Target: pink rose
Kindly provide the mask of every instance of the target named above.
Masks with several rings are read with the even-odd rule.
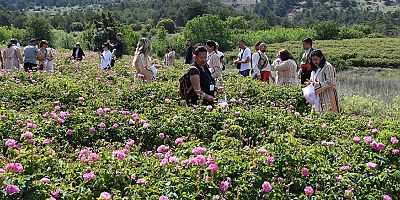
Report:
[[[43,183],[49,183],[52,181],[48,178],[42,178],[40,181]]]
[[[275,158],[270,156],[268,156],[267,161],[267,162],[271,164],[275,162]]]
[[[91,172],[89,173],[87,173],[83,175],[84,180],[92,180],[94,178],[94,174]]]
[[[264,192],[268,192],[272,191],[272,187],[270,183],[269,182],[265,182],[262,184],[262,188]]]
[[[160,166],[164,166],[168,165],[169,162],[168,159],[164,158],[166,159],[164,159],[160,162]]]
[[[23,134],[21,134],[21,138],[22,137],[26,139],[32,138],[33,134],[31,133],[33,132],[27,131]]]
[[[211,164],[208,166],[211,171],[212,172],[216,172],[218,170],[218,166],[215,164]]]
[[[137,113],[136,113],[132,115],[132,119],[136,121],[137,119],[138,121],[139,117]]]
[[[105,111],[101,108],[99,108],[98,110],[97,108],[97,113],[98,115],[102,115],[104,112]]]
[[[192,151],[192,153],[196,155],[196,154],[205,153],[207,151],[206,148],[200,147],[195,147]]]
[[[383,200],[392,200],[392,198],[388,195],[384,195],[383,198]]]
[[[400,141],[395,137],[391,137],[391,140],[390,140],[392,144],[396,144]]]
[[[200,165],[201,165],[205,164],[206,160],[206,158],[202,155],[198,155],[196,158],[196,163]]]
[[[181,162],[182,167],[183,166],[187,166],[185,165],[189,164],[189,161],[187,160],[185,160]]]
[[[377,168],[377,164],[376,164],[372,162],[368,162],[367,165],[370,169],[374,169]]]
[[[10,163],[6,166],[6,170],[11,170],[18,173],[19,172],[20,172],[24,169],[21,163]]]
[[[353,140],[354,142],[359,143],[361,140],[361,138],[359,137],[354,137]]]
[[[372,131],[371,132],[375,134],[379,132],[378,131],[377,129],[372,129]]]
[[[70,129],[68,129],[66,132],[67,135],[70,135],[74,132]]]
[[[371,143],[372,141],[372,137],[370,136],[366,136],[365,135],[364,140],[366,143]]]
[[[126,156],[124,151],[122,150],[117,150],[112,153],[121,161],[124,160],[125,156]]]
[[[12,139],[8,139],[5,143],[6,146],[11,147],[15,147],[16,145],[16,141]]]
[[[306,196],[311,196],[314,192],[313,188],[311,186],[307,186],[304,190],[304,192],[308,195]]]
[[[132,179],[130,180],[135,180],[136,176],[135,178],[135,174],[132,174],[130,178]]]
[[[228,188],[229,186],[229,182],[228,181],[224,181],[222,182],[221,182],[219,187],[221,191],[225,192]]]
[[[347,171],[350,170],[350,166],[342,166],[339,168],[343,171]]]
[[[160,196],[159,200],[168,200],[170,199],[166,196]]]
[[[208,105],[206,109],[207,111],[211,111],[213,107],[210,105]]]
[[[261,154],[264,155],[267,153],[267,150],[263,148],[261,148],[257,151]]]
[[[81,101],[85,101],[85,98],[83,97],[79,97],[78,100]]]
[[[368,128],[371,128],[373,124],[372,120],[371,122],[370,120],[367,125]]]
[[[6,186],[6,192],[8,195],[12,195],[20,192],[20,190],[17,186],[9,184],[9,185]]]
[[[51,143],[51,140],[49,139],[45,139],[43,142],[43,144],[47,145]]]
[[[135,182],[140,185],[145,184],[148,182],[144,179],[142,178],[139,179]]]
[[[59,196],[60,190],[58,187],[56,190],[51,192],[52,196],[56,198]]]
[[[100,195],[99,199],[104,200],[110,200],[111,199],[111,195],[107,192],[102,192]]]
[[[310,176],[309,175],[309,169],[305,167],[304,166],[301,170],[301,173],[306,177]]]
[[[60,106],[56,106],[53,108],[57,111],[60,111],[61,109],[61,107]]]
[[[21,125],[24,123],[22,120],[17,120],[17,122],[20,126]]]
[[[169,151],[169,147],[164,145],[160,145],[157,149],[157,152],[160,153],[164,152]]]
[[[148,123],[144,123],[143,126],[143,128],[147,129],[149,126],[149,124]]]
[[[114,129],[117,129],[119,127],[118,123],[114,123],[113,126]]]
[[[99,125],[100,128],[105,128],[105,123],[101,122]]]
[[[172,157],[169,158],[169,162],[174,163],[178,163],[179,162],[177,158],[172,156]]]
[[[171,100],[167,98],[166,97],[165,102],[166,104],[170,104],[171,102]]]
[[[320,126],[324,129],[328,128],[327,127],[327,124],[323,124]]]
[[[93,127],[91,127],[90,129],[89,127],[89,132],[95,132],[97,130]]]
[[[159,136],[161,139],[164,139],[165,137],[164,133],[160,133]]]
[[[392,149],[391,153],[394,155],[399,154],[399,149]]]
[[[175,141],[175,143],[176,145],[181,144],[183,144],[184,139],[182,138],[177,138]]]

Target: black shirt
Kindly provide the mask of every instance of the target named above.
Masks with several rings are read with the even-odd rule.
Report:
[[[189,48],[188,46],[185,50],[186,55],[185,60],[185,64],[192,64],[193,54],[194,49],[191,45]]]
[[[114,45],[115,51],[116,49],[115,54],[117,56],[121,56],[123,53],[124,46],[124,42],[121,40],[116,40],[115,44]]]
[[[208,95],[214,96],[215,89],[211,92],[210,87],[212,84],[215,87],[215,80],[212,78],[211,73],[207,67],[204,67],[204,70],[200,68],[197,64],[198,63],[194,63],[194,68],[189,69],[189,76],[195,75],[199,75],[200,77],[200,86],[202,91]],[[189,93],[188,95],[187,104],[197,104],[199,98],[195,92],[193,88]],[[206,101],[208,100],[203,100],[203,104],[206,105],[211,105],[211,102]]]

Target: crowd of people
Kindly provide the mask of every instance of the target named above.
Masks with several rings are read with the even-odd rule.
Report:
[[[321,50],[312,49],[312,38],[307,38],[302,41],[304,52],[298,66],[291,53],[286,48],[278,52],[275,59],[272,63],[266,54],[267,44],[263,42],[257,42],[254,47],[255,51],[253,54],[243,39],[238,42],[239,51],[237,55],[237,59],[233,61],[240,75],[244,77],[251,77],[269,84],[273,82],[279,86],[285,86],[295,85],[299,83],[304,86],[303,91],[308,91],[305,95],[306,99],[310,102],[316,111],[320,112],[331,111],[339,113],[338,95],[336,87],[336,73],[335,69],[325,58]],[[208,40],[204,46],[196,44],[196,48],[192,46],[191,41],[187,41],[185,63],[192,64],[188,71],[192,87],[186,100],[188,104],[196,104],[200,101],[205,105],[211,105],[216,99],[214,93],[219,89],[214,86],[218,85],[218,79],[222,79],[223,62],[224,58],[222,53],[218,54],[216,42]],[[275,76],[272,74],[274,70]]]
[[[233,63],[242,77],[251,77],[269,84],[274,83],[279,86],[300,84],[306,86],[303,90],[306,98],[313,106],[316,111],[323,112],[329,110],[339,113],[338,96],[336,86],[336,74],[335,69],[325,58],[321,50],[312,48],[312,38],[307,38],[302,41],[304,52],[299,63],[299,70],[291,52],[285,49],[278,52],[273,63],[266,54],[267,46],[265,42],[257,42],[254,46],[255,51],[252,53],[244,40],[238,41],[239,52]],[[225,61],[224,54],[219,49],[218,43],[212,40],[208,40],[203,44],[193,45],[191,41],[187,39],[185,50],[185,63],[191,65],[187,72],[191,87],[187,92],[186,101],[189,105],[201,102],[206,105],[212,104],[216,101],[215,92],[219,89],[216,85],[223,81],[223,70],[225,70]],[[11,39],[9,44],[0,54],[2,68],[9,71],[16,71],[22,68],[26,71],[37,70],[54,71],[54,54],[47,41],[34,39],[21,52],[19,42],[15,39]],[[168,46],[164,58],[163,65],[152,63],[151,54],[151,42],[146,38],[139,38],[132,63],[132,69],[136,69],[135,79],[147,84],[155,79],[158,70],[161,66],[170,67],[175,65],[175,52],[173,46]],[[111,44],[109,40],[101,45],[102,49],[98,52],[100,60],[100,67],[104,69],[111,69],[114,65],[116,60],[122,57],[125,45],[121,33],[117,33],[115,42]],[[85,54],[79,43],[75,44],[70,59],[81,61],[85,58]]]

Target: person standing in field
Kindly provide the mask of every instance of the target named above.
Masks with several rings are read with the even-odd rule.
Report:
[[[246,42],[244,40],[240,40],[238,43],[239,49],[238,57],[234,62],[234,64],[236,64],[238,71],[239,69],[239,75],[240,73],[243,77],[247,77],[250,75],[251,65],[251,50],[246,46]]]
[[[116,36],[116,41],[113,45],[114,49],[114,52],[113,50],[116,59],[118,60],[118,59],[122,58],[125,45],[125,43],[122,38],[122,33],[117,33]]]
[[[27,71],[33,70],[33,69],[37,67],[36,60],[39,53],[39,49],[37,47],[37,41],[39,41],[35,39],[31,39],[31,43],[27,46],[24,49],[24,70]]]
[[[311,59],[310,54],[314,49],[312,48],[312,44],[313,42],[311,38],[307,38],[302,41],[303,47],[303,48],[305,51],[302,56],[300,64],[300,69],[299,69],[297,77],[301,80],[301,84],[304,84],[306,81],[310,79],[312,70],[311,67]]]
[[[311,79],[307,83],[308,85],[311,84],[313,85],[316,97],[317,102],[314,109],[318,112],[323,112],[331,110],[334,112],[338,113],[340,112],[338,98],[338,93],[336,87],[336,72],[334,67],[328,62],[326,60],[321,50],[314,50],[310,53],[311,61],[311,66],[313,70],[311,74]]]
[[[3,57],[1,57],[1,51],[0,53],[0,57],[3,58],[4,56],[4,62],[3,64],[3,59],[1,59],[4,69],[10,71],[16,71],[20,68],[20,64],[24,63],[23,62],[23,59],[19,48],[15,45],[19,42],[15,39],[11,39],[10,42],[4,50],[3,53]]]
[[[292,54],[287,50],[285,48],[284,50],[279,51],[277,60],[273,62],[272,68],[277,71],[276,79],[276,83],[278,86],[289,85],[294,85],[296,82],[297,65],[293,58]]]
[[[175,58],[175,52],[172,46],[170,44],[167,48],[167,51],[164,57],[164,65],[167,66],[174,66]]]
[[[84,60],[83,59],[85,56],[84,52],[81,47],[80,44],[81,43],[76,43],[76,44],[72,51],[72,58],[78,61]]]
[[[187,40],[186,42],[185,55],[185,64],[192,64],[193,62],[193,54],[194,48],[192,44],[191,40]]]
[[[225,61],[224,54],[220,51],[219,50],[219,45],[216,41],[216,49],[217,55],[220,61],[220,68],[223,70],[225,70]]]
[[[209,39],[206,43],[205,47],[207,50],[207,63],[212,76],[215,79],[221,77],[222,75],[220,65],[221,67],[220,59],[217,54],[216,49],[216,44],[214,41],[210,40]]]
[[[110,50],[110,43],[107,42],[102,44],[102,50],[104,50],[100,53],[99,51],[99,55],[101,60],[100,67],[102,67],[104,69],[111,69],[111,64],[112,54]]]
[[[151,50],[151,41],[146,38],[140,38],[137,45],[134,58],[132,64],[135,69],[136,69],[136,78],[141,78],[144,82],[145,83],[150,83],[155,77],[157,73],[158,68],[162,66],[161,65],[157,65],[151,64],[151,56],[150,58]]]
[[[271,76],[271,66],[269,62],[269,60],[265,52],[266,52],[267,47],[266,43],[260,43],[259,46],[259,50],[253,54],[252,59],[253,69],[254,73],[254,77],[268,83]]]
[[[48,43],[46,40],[42,40],[39,44],[40,49],[39,50],[38,58],[39,62],[39,69],[47,71],[53,71],[54,69],[53,70],[54,65],[52,61],[54,59],[53,52],[51,48],[49,48]]]

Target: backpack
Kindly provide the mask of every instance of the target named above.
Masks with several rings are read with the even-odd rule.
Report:
[[[186,100],[189,93],[192,89],[193,88],[191,84],[189,72],[190,69],[194,68],[198,69],[194,66],[190,66],[192,67],[189,67],[186,73],[180,78],[179,79],[179,94],[181,98],[182,99]]]

